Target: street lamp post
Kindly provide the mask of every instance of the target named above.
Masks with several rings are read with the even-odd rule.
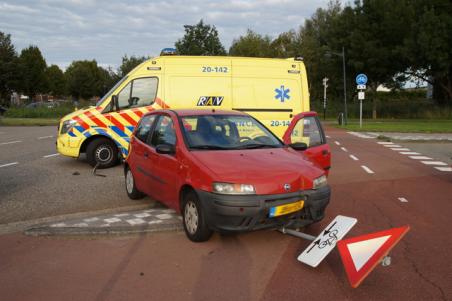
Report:
[[[343,69],[343,79],[344,97],[344,124],[347,125],[347,115],[348,117],[347,110],[347,102],[346,83],[346,75],[345,56],[345,49],[346,48],[342,47],[342,52],[340,53],[328,51],[326,55],[330,56],[332,54],[342,57]]]

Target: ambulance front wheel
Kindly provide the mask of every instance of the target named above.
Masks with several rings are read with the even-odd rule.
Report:
[[[90,142],[86,150],[86,154],[88,163],[92,166],[96,166],[100,169],[107,168],[114,166],[118,163],[119,159],[118,149],[113,141],[107,138],[99,138]]]

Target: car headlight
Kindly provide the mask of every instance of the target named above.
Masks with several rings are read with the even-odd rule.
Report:
[[[61,132],[59,133],[63,134],[67,133],[76,123],[76,121],[71,119],[69,120],[64,121],[61,127]]]
[[[313,189],[317,189],[327,185],[327,179],[325,175],[323,175],[317,178],[313,181]]]
[[[213,191],[214,193],[223,194],[232,194],[236,195],[247,194],[255,194],[255,189],[253,185],[247,184],[241,184],[221,183],[213,183]]]

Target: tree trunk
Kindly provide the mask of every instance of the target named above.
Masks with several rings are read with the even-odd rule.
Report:
[[[452,79],[450,76],[446,75],[447,76],[434,76],[433,91],[433,97],[436,103],[441,106],[446,105],[452,106]]]
[[[377,101],[376,92],[378,85],[379,84],[373,84],[375,85],[370,85],[370,87],[373,93],[372,94],[372,118],[373,120],[377,119]]]

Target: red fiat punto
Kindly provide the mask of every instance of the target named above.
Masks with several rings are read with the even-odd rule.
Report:
[[[170,207],[182,213],[185,232],[190,240],[197,242],[208,240],[213,231],[247,231],[267,228],[288,227],[300,227],[321,220],[330,198],[330,189],[327,183],[326,173],[330,163],[330,152],[322,129],[314,112],[294,117],[284,138],[289,145],[285,144],[261,123],[247,114],[234,111],[202,110],[163,110],[152,112],[143,116],[130,141],[129,153],[125,165],[125,182],[128,196],[133,199],[139,198],[146,194]]]

